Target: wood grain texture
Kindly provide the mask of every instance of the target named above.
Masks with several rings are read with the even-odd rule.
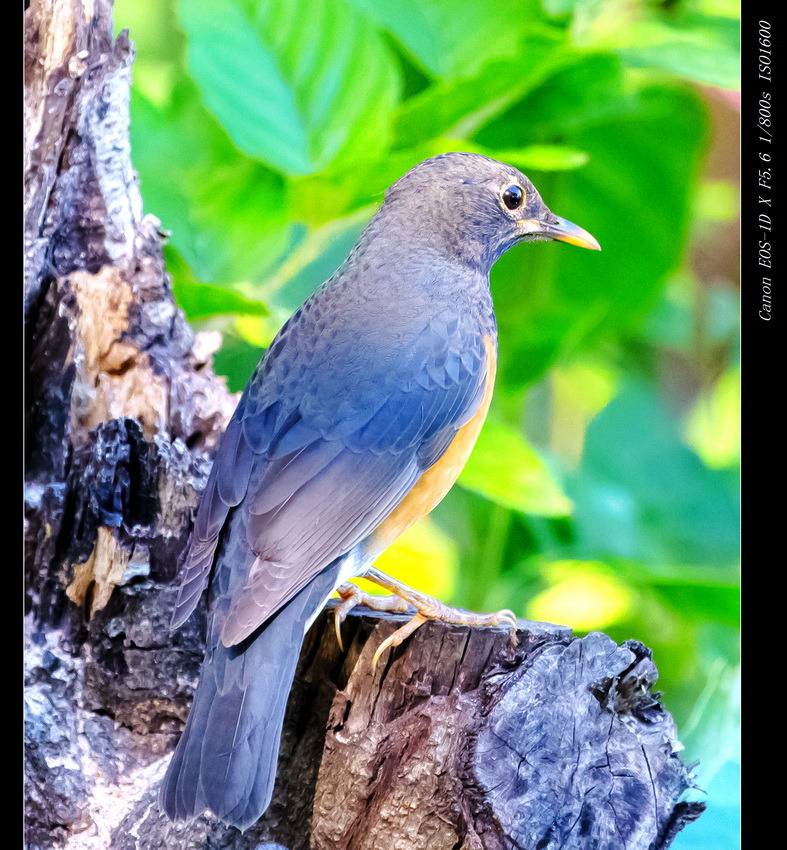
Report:
[[[155,750],[154,734],[140,748],[133,728],[151,728],[152,707],[161,696],[159,671],[146,671],[157,655],[144,636],[152,632],[150,604],[177,572],[177,558],[190,529],[192,511],[210,467],[210,455],[236,403],[223,382],[212,373],[209,351],[176,306],[164,264],[159,221],[145,213],[130,153],[128,105],[133,49],[126,34],[112,38],[112,0],[32,0],[25,12],[24,287],[26,399],[25,422],[25,837],[28,848],[61,847],[93,829],[93,846],[110,846],[95,812],[110,811],[115,791],[96,802],[105,781],[128,773]],[[118,635],[137,634],[136,649],[120,654]],[[181,656],[165,691],[190,672]],[[119,695],[139,688],[131,709]]]
[[[407,619],[406,615],[383,615],[356,608],[345,621],[346,652],[338,649],[329,608],[308,633],[288,706],[276,791],[267,815],[243,834],[204,815],[189,824],[168,822],[157,809],[154,786],[142,794],[111,833],[111,848],[228,848],[250,850],[271,841],[288,850],[399,850],[537,848],[541,850],[661,850],[704,806],[680,801],[694,783],[679,754],[673,721],[650,690],[657,674],[647,649],[633,640],[619,646],[601,633],[577,639],[564,627],[522,621],[515,648],[506,629],[461,627],[433,621],[425,625],[372,672],[370,659],[379,643]]]
[[[112,40],[112,0],[33,0],[25,14],[25,173],[26,493],[27,589],[31,608],[40,620],[57,620],[69,608],[62,593],[69,584],[72,601],[90,610],[105,603],[126,572],[133,551],[136,559],[179,538],[188,525],[196,493],[187,480],[197,480],[236,403],[222,380],[216,378],[197,338],[176,305],[164,266],[160,223],[144,211],[128,139],[132,47],[125,33]],[[181,497],[160,508],[159,499],[176,493]],[[174,458],[189,455],[188,470]],[[179,481],[169,480],[169,473],[186,476]]]

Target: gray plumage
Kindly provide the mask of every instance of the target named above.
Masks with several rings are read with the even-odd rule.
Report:
[[[518,240],[554,237],[523,230],[520,222],[561,223],[548,211],[530,182],[514,168],[477,155],[447,154],[421,163],[388,189],[384,202],[341,268],[302,305],[278,334],[250,380],[220,446],[197,515],[173,620],[175,627],[185,621],[210,582],[207,653],[191,713],[162,787],[161,806],[172,818],[189,818],[206,810],[243,829],[255,821],[266,808],[272,794],[283,714],[305,629],[347,573],[361,574],[375,555],[374,533],[478,410],[488,373],[487,350],[496,351],[496,328],[488,278],[493,262]],[[513,183],[526,193],[522,209],[512,213],[501,202],[501,191]]]

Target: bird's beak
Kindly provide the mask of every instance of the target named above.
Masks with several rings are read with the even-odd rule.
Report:
[[[529,235],[545,237],[554,240],[561,241],[584,248],[595,250],[601,250],[599,243],[591,234],[570,221],[553,216],[553,221],[537,220],[521,220],[518,224],[520,231],[523,236]]]

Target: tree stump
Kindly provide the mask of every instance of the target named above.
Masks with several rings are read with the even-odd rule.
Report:
[[[506,631],[428,623],[371,671],[372,652],[403,618],[355,609],[343,626],[346,651],[339,650],[329,610],[318,619],[307,637],[289,704],[274,803],[261,821],[243,835],[205,815],[188,824],[168,822],[157,809],[156,791],[190,704],[204,649],[204,606],[175,634],[168,627],[177,578],[176,567],[216,444],[236,402],[209,366],[216,339],[193,333],[175,304],[161,251],[160,223],[143,212],[128,140],[128,101],[133,50],[126,34],[112,40],[111,0],[33,0],[26,12],[25,176],[26,482],[25,492],[26,658],[26,843],[29,850],[157,848],[413,848],[559,848],[658,850],[704,807],[687,799],[694,780],[680,759],[673,721],[650,691],[657,675],[647,649],[633,640],[619,646],[600,633],[576,639],[563,627],[523,622],[516,647]]]
[[[574,638],[565,627],[522,621],[515,647],[507,630],[428,623],[371,669],[373,650],[407,617],[354,610],[343,624],[344,651],[334,635],[331,605],[308,634],[288,706],[275,797],[266,815],[244,834],[205,815],[189,823],[172,823],[158,810],[157,791],[198,674],[202,611],[173,639],[166,620],[173,590],[166,587],[156,594],[132,597],[110,617],[102,611],[90,626],[102,653],[61,660],[56,648],[40,647],[35,672],[36,722],[29,744],[40,756],[34,776],[43,797],[77,778],[62,758],[65,737],[72,759],[91,771],[81,799],[60,815],[65,833],[61,846],[121,850],[164,848],[227,848],[251,850],[270,841],[289,850],[344,848],[355,850],[470,848],[577,848],[652,850],[666,848],[682,826],[699,815],[704,805],[684,800],[694,782],[679,753],[673,720],[650,691],[657,675],[648,650],[633,640],[619,646],[602,633]],[[55,718],[65,714],[75,718],[68,728],[57,728]],[[80,698],[61,684],[79,681]],[[30,847],[59,846],[44,840]]]

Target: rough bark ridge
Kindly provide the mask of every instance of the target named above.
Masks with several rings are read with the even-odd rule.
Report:
[[[650,690],[657,674],[647,648],[631,640],[620,647],[602,633],[575,639],[565,627],[522,621],[516,648],[505,630],[427,624],[372,671],[371,658],[379,643],[407,619],[402,616],[372,614],[361,607],[352,612],[342,629],[346,651],[338,649],[330,608],[318,620],[307,637],[288,706],[275,799],[265,816],[244,834],[205,815],[187,824],[170,822],[159,812],[155,794],[167,760],[151,758],[143,780],[114,808],[119,816],[106,834],[107,846],[121,850],[282,847],[291,850],[346,848],[350,850],[508,850],[512,848],[551,850],[659,850],[667,847],[681,828],[700,814],[703,805],[686,801],[694,781],[681,759],[673,721]],[[164,697],[155,706],[162,715],[177,712]],[[160,665],[165,686],[174,663]]]
[[[649,691],[657,676],[647,649],[631,641],[620,647],[601,634],[577,640],[561,627],[525,623],[515,650],[506,632],[427,624],[371,672],[370,656],[399,620],[355,611],[344,626],[347,652],[340,652],[327,612],[309,633],[289,705],[276,798],[265,818],[244,835],[205,816],[189,824],[170,824],[155,804],[156,789],[187,712],[203,650],[203,608],[175,635],[168,628],[177,562],[214,447],[236,402],[209,367],[213,338],[193,334],[174,302],[162,258],[159,222],[143,213],[128,140],[128,99],[133,51],[125,34],[112,41],[111,0],[33,0],[26,14],[25,213],[26,441],[26,839],[28,848],[251,848],[270,840],[289,848],[559,848],[662,848],[703,805],[684,801],[694,782],[680,759],[672,721]]]
[[[210,466],[210,453],[234,408],[234,399],[209,368],[212,339],[194,335],[175,303],[164,267],[158,220],[145,215],[130,156],[128,103],[133,52],[126,34],[113,41],[111,0],[33,0],[25,15],[25,184],[26,482],[25,497],[27,676],[26,702],[27,838],[30,847],[60,846],[97,816],[101,785],[110,777],[142,770],[156,750],[155,735],[140,742],[128,729],[155,733],[162,714],[150,708],[162,695],[155,648],[146,637],[167,613],[156,593],[173,580],[179,553],[190,529],[191,513]],[[173,689],[194,675],[197,662],[174,665],[172,640],[166,639]],[[186,631],[174,645],[198,644]]]

